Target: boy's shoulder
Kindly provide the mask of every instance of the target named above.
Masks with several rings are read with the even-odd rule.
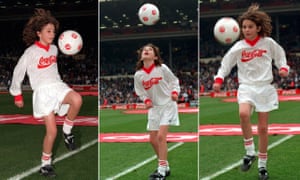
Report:
[[[275,47],[280,46],[278,42],[272,38],[270,37],[266,37],[262,38],[262,41],[263,45],[266,45],[274,47],[275,45]]]
[[[243,40],[239,40],[234,43],[230,48],[230,51],[233,52],[238,50],[241,49],[245,48],[246,45],[244,40],[242,39]]]
[[[269,37],[261,37],[261,41],[264,42],[275,42],[275,40],[273,38]]]
[[[24,50],[24,54],[28,54],[33,52],[37,50],[35,50],[36,48],[37,47],[33,44],[31,45],[25,48],[27,49]]]
[[[168,68],[169,67],[165,64],[163,63],[159,66],[156,67]]]
[[[142,74],[143,74],[143,70],[141,69],[138,70],[137,69],[134,75],[134,77],[138,76]]]

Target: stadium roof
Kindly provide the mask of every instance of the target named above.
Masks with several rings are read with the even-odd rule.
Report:
[[[196,0],[154,0],[150,1],[144,0],[100,0],[100,29],[112,28],[116,29],[120,28],[137,27],[143,26],[138,19],[137,14],[139,7],[143,4],[147,2],[153,3],[157,5],[160,11],[160,22],[159,20],[160,25],[176,24],[180,25],[184,25],[192,23],[197,23],[197,9],[198,5]]]
[[[0,21],[15,20],[25,19],[33,13],[34,8],[45,8],[52,11],[57,17],[80,16],[84,16],[97,15],[98,11],[98,0],[63,0],[59,1],[53,0],[0,0]]]

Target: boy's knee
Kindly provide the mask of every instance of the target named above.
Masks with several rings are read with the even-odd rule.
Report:
[[[81,107],[82,103],[82,98],[80,94],[76,93],[75,93],[72,99],[72,104],[77,107]]]
[[[242,121],[247,120],[250,118],[250,114],[248,112],[242,111],[239,113],[239,116]]]

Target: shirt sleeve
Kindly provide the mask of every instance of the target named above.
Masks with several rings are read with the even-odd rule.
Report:
[[[232,69],[237,63],[237,58],[235,54],[233,49],[235,48],[231,48],[225,55],[222,60],[221,63],[221,65],[219,69],[218,70],[217,74],[214,78],[215,80],[218,79],[222,79],[222,82],[226,76],[230,73]]]
[[[167,66],[163,64],[162,67],[164,68],[164,72],[163,70],[165,78],[168,83],[171,90],[171,93],[175,93],[174,92],[178,94],[180,93],[180,87],[178,78],[174,75],[174,74]]]
[[[287,64],[286,55],[284,50],[277,42],[272,39],[271,40],[271,52],[272,50],[271,54],[273,55],[272,59],[274,60],[275,65],[279,70],[283,69],[287,71],[288,73],[290,68]]]
[[[28,57],[28,53],[25,52],[21,57],[18,62],[14,69],[11,85],[9,91],[11,95],[16,96],[22,94],[22,91],[21,86],[25,76],[26,70],[26,62]]]

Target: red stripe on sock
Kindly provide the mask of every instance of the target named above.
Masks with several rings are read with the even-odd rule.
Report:
[[[245,147],[246,146],[249,146],[253,144],[253,141],[249,142],[244,142]]]
[[[249,139],[244,139],[244,144],[245,146],[249,146],[253,144],[253,138]]]
[[[42,157],[43,158],[41,159],[46,161],[50,159],[51,157],[51,153],[50,155],[45,153],[43,153]]]
[[[159,166],[167,166],[168,164],[166,160],[159,160],[159,164],[158,162]]]
[[[42,156],[42,160],[45,160],[46,161],[50,159],[50,157],[44,156]]]
[[[268,156],[267,153],[258,153],[259,160],[260,159],[267,159]]]

